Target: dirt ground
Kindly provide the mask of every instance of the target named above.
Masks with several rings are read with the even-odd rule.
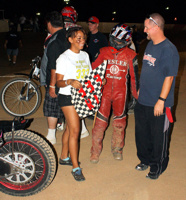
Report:
[[[140,172],[134,169],[136,165],[139,161],[136,155],[136,151],[134,131],[134,114],[128,115],[128,125],[126,131],[125,146],[123,152],[124,159],[121,161],[114,160],[110,148],[111,144],[112,124],[112,120],[106,132],[103,144],[104,147],[98,164],[92,164],[89,162],[91,142],[91,133],[93,120],[86,118],[86,125],[90,133],[89,137],[82,139],[80,146],[80,159],[86,181],[80,183],[75,181],[71,174],[71,167],[67,166],[58,166],[58,170],[55,179],[47,189],[35,195],[25,198],[28,200],[37,200],[41,199],[50,200],[134,200],[182,200],[186,199],[186,136],[185,137],[186,124],[185,120],[186,116],[186,37],[181,38],[176,36],[170,35],[171,39],[174,39],[173,43],[177,45],[180,56],[180,64],[179,71],[176,83],[175,100],[175,122],[170,145],[170,160],[168,168],[157,180],[150,180],[145,177],[148,171]],[[38,55],[42,55],[45,34],[37,33],[23,33],[23,46],[19,53],[16,66],[9,65],[3,46],[5,33],[0,33],[0,88],[9,80],[13,77],[15,72],[29,72],[31,59]],[[46,119],[43,115],[42,104],[37,112],[28,118],[35,118],[29,129],[40,133],[46,136],[47,132],[47,126]],[[57,143],[54,147],[59,157],[61,148],[61,139],[62,131],[57,131]],[[23,197],[15,197],[0,193],[0,200],[15,200],[26,199]],[[14,118],[9,115],[0,106],[0,120],[10,120]],[[139,57],[139,66],[141,66],[141,61],[145,44],[142,45]],[[44,92],[42,87],[42,93]]]

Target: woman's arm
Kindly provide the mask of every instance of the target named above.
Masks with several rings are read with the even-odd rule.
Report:
[[[61,88],[59,87],[65,87],[69,85],[70,85],[75,88],[78,89],[80,89],[82,86],[80,82],[74,79],[71,79],[63,80],[64,77],[65,76],[57,73],[57,82],[56,83],[57,87]]]

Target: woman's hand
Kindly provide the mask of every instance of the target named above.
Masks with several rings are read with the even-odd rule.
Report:
[[[78,89],[79,89],[83,86],[82,85],[79,81],[72,79],[71,78],[69,85],[70,85],[75,88]]]

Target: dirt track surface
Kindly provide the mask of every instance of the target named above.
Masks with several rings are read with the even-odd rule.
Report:
[[[112,120],[106,132],[103,144],[104,147],[98,164],[92,164],[89,162],[91,142],[91,133],[93,121],[86,118],[86,125],[90,133],[89,137],[82,139],[80,146],[80,159],[86,181],[80,183],[75,181],[71,174],[71,167],[67,166],[58,166],[58,170],[55,179],[49,187],[43,191],[25,199],[30,200],[38,200],[42,199],[49,200],[131,200],[184,200],[186,196],[186,135],[185,137],[186,124],[185,120],[186,116],[186,47],[182,44],[186,45],[185,35],[183,40],[175,40],[176,44],[180,45],[178,48],[180,55],[180,64],[179,71],[176,83],[176,90],[175,95],[176,105],[175,116],[176,120],[173,131],[170,146],[170,160],[168,168],[157,180],[150,180],[145,177],[148,171],[140,172],[134,169],[136,165],[139,161],[136,155],[136,151],[134,131],[134,114],[128,115],[128,125],[126,131],[125,146],[123,152],[124,161],[117,161],[113,159],[110,148],[111,144],[112,124]],[[20,51],[16,66],[9,65],[3,48],[0,49],[0,88],[10,79],[14,72],[28,72],[30,68],[29,65],[31,59],[38,55],[42,55],[42,47],[45,36],[45,34],[24,33],[23,38],[23,47]],[[29,117],[34,119],[29,129],[37,132],[45,136],[47,135],[47,126],[46,119],[43,115],[42,104],[36,113]],[[53,145],[59,157],[61,150],[61,138],[62,132],[57,131],[57,144]],[[15,197],[0,193],[0,200],[21,200],[25,197]],[[14,118],[7,114],[0,106],[0,120],[10,120]],[[4,34],[0,33],[0,43],[3,44],[4,40]],[[139,58],[139,64],[142,57],[143,51],[145,46],[142,46]],[[42,94],[44,92],[42,87]]]

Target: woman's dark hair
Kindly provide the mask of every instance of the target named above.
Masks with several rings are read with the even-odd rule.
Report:
[[[81,27],[71,27],[73,28],[69,28],[69,31],[68,29],[66,36],[68,40],[69,37],[74,38],[75,37],[77,32],[79,31],[83,32],[86,37],[86,33],[85,30]]]

